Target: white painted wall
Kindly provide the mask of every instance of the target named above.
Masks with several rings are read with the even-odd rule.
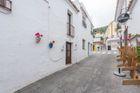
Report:
[[[97,42],[101,41],[101,37],[95,37],[93,41],[96,42]]]
[[[140,24],[139,26],[140,22],[139,19],[140,15],[139,10],[140,12],[140,1],[138,0],[137,1],[136,5],[135,5],[131,15],[130,14],[131,18],[128,22],[127,24],[129,28],[128,32],[129,30],[129,33],[136,34],[140,34]]]
[[[131,46],[136,47],[137,45],[136,38],[135,38],[131,40]]]
[[[88,26],[86,30],[82,25],[82,16],[81,12],[77,13],[75,11],[66,1],[67,0],[49,0],[49,4],[47,3],[43,0],[12,0],[13,2],[13,8],[11,13],[9,14],[4,14],[0,12],[0,35],[1,33],[0,42],[0,78],[0,93],[12,93],[17,90],[31,83],[36,81],[57,71],[67,67],[67,65],[65,65],[65,56],[66,52],[65,47],[66,41],[69,41],[73,43],[72,56],[72,62],[73,64],[87,57],[88,55],[88,42],[92,43],[92,37],[90,33],[91,29],[91,26],[89,21],[87,19],[87,22]],[[71,38],[67,37],[67,12],[68,8],[73,14],[73,24],[75,27],[76,34],[75,38]],[[43,34],[43,36],[42,41],[38,44],[35,43],[35,39],[34,35],[37,31]],[[49,42],[54,40],[55,42],[55,46],[51,49],[49,49],[48,46]],[[86,50],[82,50],[82,39],[86,39]],[[78,6],[80,10],[80,5],[78,5]],[[77,47],[75,47],[75,44],[77,44]],[[90,54],[92,54],[92,51],[90,51]]]

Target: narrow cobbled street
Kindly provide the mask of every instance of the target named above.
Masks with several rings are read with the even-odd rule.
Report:
[[[140,15],[140,0],[0,0],[0,36],[1,34],[0,41],[0,93],[140,93],[140,23],[139,19]]]
[[[15,93],[139,93],[140,89],[139,86],[126,86],[122,85],[122,82],[121,82],[123,78],[118,77],[113,75],[113,72],[115,68],[115,57],[117,54],[113,52],[108,53],[107,51],[105,52],[95,53],[94,55],[88,58],[83,60],[80,62],[61,71],[59,71],[49,76],[30,85],[20,90]]]

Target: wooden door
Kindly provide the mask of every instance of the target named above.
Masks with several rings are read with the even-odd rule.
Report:
[[[66,64],[71,64],[71,46],[72,44],[68,42],[66,42]]]

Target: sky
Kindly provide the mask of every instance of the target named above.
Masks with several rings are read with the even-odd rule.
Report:
[[[95,28],[98,27],[105,26],[109,24],[110,22],[114,20],[115,12],[117,1],[118,0],[80,0],[78,1],[82,1],[86,8],[86,9],[88,12],[92,20],[95,27]]]

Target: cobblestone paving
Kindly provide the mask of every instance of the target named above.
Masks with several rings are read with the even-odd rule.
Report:
[[[16,92],[17,93],[140,93],[140,86],[123,86],[121,80],[124,79],[113,75],[113,72],[115,68],[115,64],[114,63],[115,59],[115,55],[113,54],[98,53],[76,64],[61,71],[59,71],[49,76],[30,85]]]

